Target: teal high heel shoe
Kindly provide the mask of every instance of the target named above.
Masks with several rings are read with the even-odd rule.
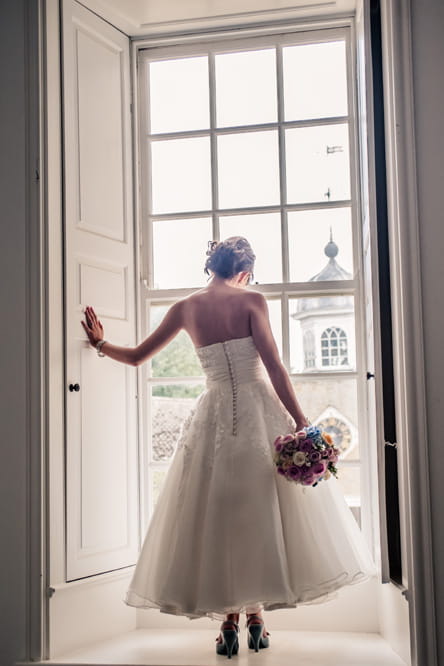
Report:
[[[216,653],[222,655],[226,655],[230,660],[233,654],[236,655],[239,649],[239,625],[231,620],[222,622],[221,631],[222,641],[217,643],[216,644]]]
[[[262,648],[268,648],[270,643],[268,635],[266,636],[263,635],[264,628],[264,624],[263,619],[256,615],[252,615],[247,619],[248,639],[248,647],[255,650],[256,653]],[[259,622],[250,622],[252,619],[259,620]]]

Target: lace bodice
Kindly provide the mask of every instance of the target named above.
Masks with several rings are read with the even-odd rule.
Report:
[[[264,368],[252,337],[238,338],[201,347],[196,350],[201,364],[207,378],[207,387],[210,388],[216,384],[227,383],[231,384],[233,415],[232,435],[237,435],[237,397],[239,385],[263,379],[264,375]]]

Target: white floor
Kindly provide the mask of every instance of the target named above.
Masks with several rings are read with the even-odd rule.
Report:
[[[378,634],[331,632],[306,632],[275,630],[271,632],[269,648],[256,653],[246,646],[246,630],[241,628],[240,651],[229,663],[235,666],[353,666],[405,666],[405,664]],[[220,666],[227,663],[227,657],[216,655],[215,648],[216,631],[200,630],[140,629],[88,647],[65,656],[45,663],[50,664],[70,664],[143,666]]]

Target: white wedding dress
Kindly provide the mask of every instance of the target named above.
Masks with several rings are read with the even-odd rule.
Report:
[[[207,389],[197,400],[193,410],[183,425],[176,451],[152,517],[146,537],[125,601],[128,605],[196,618],[203,616],[221,620],[226,613],[257,609],[293,608],[300,604],[321,600],[342,586],[358,582],[375,573],[374,565],[360,531],[334,478],[313,487],[302,487],[277,475],[272,457],[275,438],[292,430],[295,424],[282,405],[266,376],[251,336],[198,348],[197,352],[207,378]]]

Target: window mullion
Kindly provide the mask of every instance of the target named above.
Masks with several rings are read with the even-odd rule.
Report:
[[[279,124],[272,122],[253,124],[218,127],[214,124],[213,129],[216,135],[253,133],[259,131],[276,130],[280,124],[284,129],[305,128],[340,124],[341,125],[350,122],[351,117],[347,115],[345,116],[329,117],[287,121],[283,119]],[[151,142],[201,137],[208,135],[208,129],[198,129],[192,130],[174,131],[150,135]],[[211,54],[209,58],[215,58]]]
[[[282,49],[278,46],[276,50],[277,99],[278,123],[279,151],[280,190],[281,218],[282,256],[283,283],[289,283],[288,251],[288,230],[285,206],[287,202],[286,181],[285,146],[285,131],[282,125],[284,118],[283,82],[282,59]]]
[[[211,51],[208,56],[209,92],[210,116],[210,140],[211,162],[211,179],[212,201],[212,240],[219,240],[220,236],[219,229],[219,220],[216,212],[219,207],[218,174],[217,136],[215,131],[216,125],[216,92],[215,69],[215,55]]]
[[[289,283],[289,266],[288,233],[287,212],[285,206],[287,202],[286,180],[285,147],[284,110],[283,83],[282,48],[279,44],[276,48],[276,68],[277,90],[278,131],[279,149],[279,167],[280,189],[280,204],[282,251],[282,279],[284,283]],[[288,370],[290,370],[290,351],[289,328],[289,300],[287,294],[283,294],[281,304],[282,328],[282,347],[283,361]]]

